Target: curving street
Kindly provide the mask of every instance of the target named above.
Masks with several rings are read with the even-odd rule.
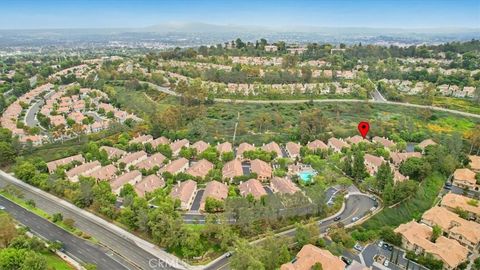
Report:
[[[370,209],[375,206],[375,201],[369,196],[365,194],[354,193],[348,195],[345,203],[343,211],[335,215],[329,217],[323,220],[317,222],[321,233],[325,233],[327,229],[332,225],[341,222],[346,226],[352,225],[354,223],[351,218],[356,217],[361,218],[365,217],[370,213]],[[229,264],[229,259],[225,255],[220,258],[209,265],[204,269],[213,270],[225,270],[230,269]],[[296,229],[292,229],[287,231],[276,234],[279,235],[293,237],[295,236]],[[338,221],[334,221],[335,216],[339,216],[342,218]],[[252,245],[263,241],[263,239],[252,242]]]
[[[172,255],[165,252],[145,241],[139,241],[136,237],[112,224],[89,213],[85,215],[84,211],[62,200],[24,183],[0,170],[0,187],[12,184],[22,191],[25,199],[33,199],[36,203],[37,207],[50,214],[62,213],[65,218],[71,218],[75,220],[75,226],[97,239],[106,248],[88,243],[84,250],[78,249],[82,253],[89,249],[103,250],[100,252],[94,252],[89,255],[70,253],[75,257],[82,261],[98,263],[101,269],[112,269],[109,265],[120,262],[125,269],[228,269],[229,260],[225,255],[205,266],[190,266]],[[50,240],[60,240],[66,242],[66,250],[70,251],[69,247],[80,240],[72,235],[75,239],[67,237],[62,229],[50,222],[27,211],[11,202],[0,201],[8,206],[7,211],[11,212],[13,217],[33,229],[38,234]],[[355,192],[347,195],[347,199],[341,212],[318,222],[320,230],[323,234],[329,226],[337,222],[333,220],[338,214],[342,219],[338,220],[347,226],[352,224],[352,217],[366,217],[375,203],[371,197],[365,194]],[[295,229],[291,229],[278,234],[291,237],[295,235]],[[154,268],[150,263],[151,259],[156,261]],[[117,258],[113,261],[107,259],[107,257]],[[261,242],[261,238],[255,242]]]

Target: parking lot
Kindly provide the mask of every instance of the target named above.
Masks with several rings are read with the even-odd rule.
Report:
[[[379,242],[377,242],[366,246],[361,253],[359,257],[364,262],[366,266],[370,267],[374,267],[374,269],[386,269],[399,270],[403,269],[414,270],[428,270],[427,268],[405,258],[405,252],[401,249],[397,247],[390,246],[390,249],[383,245],[379,245]],[[374,266],[375,259],[378,256],[383,256],[389,262],[387,267],[381,267],[376,264]],[[382,260],[382,265],[385,260]]]

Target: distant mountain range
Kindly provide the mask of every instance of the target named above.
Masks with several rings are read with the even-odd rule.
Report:
[[[358,34],[406,34],[410,33],[427,34],[445,34],[468,33],[480,33],[480,28],[418,28],[414,29],[402,28],[380,28],[358,27],[333,27],[311,26],[302,25],[294,26],[286,26],[272,27],[249,25],[220,25],[197,22],[169,22],[141,28],[134,29],[137,31],[144,32],[142,31],[161,33],[175,32],[194,33],[223,33],[221,32],[269,33],[273,32],[280,33],[298,32],[303,33],[347,34],[349,33]]]
[[[395,45],[405,46],[419,44],[435,44],[453,41],[465,41],[480,37],[480,28],[441,28],[419,29],[384,28],[352,27],[289,26],[270,27],[249,25],[219,25],[196,22],[189,22],[179,23],[171,22],[141,28],[89,29],[53,29],[31,30],[0,30],[0,47],[21,46],[46,46],[50,45],[69,46],[98,46],[107,45],[111,46],[118,45],[136,47],[171,47],[178,46],[182,47],[217,44],[232,40],[238,37],[246,41],[253,41],[264,37],[270,42],[281,40],[288,42],[301,43],[315,42],[344,43],[350,44],[362,42],[366,44]]]

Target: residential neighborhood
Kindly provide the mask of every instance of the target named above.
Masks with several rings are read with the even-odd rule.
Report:
[[[3,1],[0,19],[0,270],[457,270],[480,270],[480,4],[479,0],[339,1],[330,0],[158,1],[142,0],[102,1]]]

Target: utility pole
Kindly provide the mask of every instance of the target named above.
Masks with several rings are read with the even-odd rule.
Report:
[[[237,112],[237,122],[235,123],[234,132],[233,136],[232,145],[235,145],[236,132],[239,121],[240,116],[240,112]]]

